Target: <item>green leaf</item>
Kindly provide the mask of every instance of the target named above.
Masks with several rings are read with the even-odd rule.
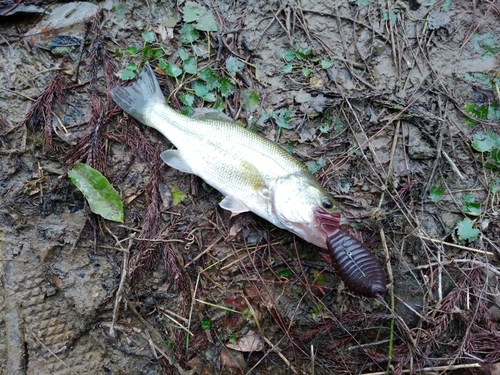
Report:
[[[172,203],[175,207],[177,205],[185,199],[187,195],[183,192],[180,190],[178,186],[173,186],[170,191],[171,193],[172,199]]]
[[[206,82],[209,91],[214,89],[218,87],[219,79],[217,75],[215,75],[210,67],[206,67],[206,68],[200,71],[198,75],[198,77],[202,80]]]
[[[183,68],[185,72],[190,74],[194,74],[196,73],[198,69],[197,65],[197,61],[194,57],[190,57],[192,58],[189,58],[183,62]]]
[[[177,66],[176,64],[169,62],[167,62],[165,66],[165,72],[167,75],[172,77],[175,78],[181,75],[182,73],[182,69]]]
[[[194,88],[196,96],[203,98],[209,91],[209,90],[206,83],[200,80],[196,80],[194,84]]]
[[[304,77],[308,77],[311,74],[312,70],[308,68],[303,68],[302,71],[302,75],[303,73]]]
[[[189,57],[188,53],[182,48],[181,48],[177,51],[179,56],[183,61],[184,61],[188,59]]]
[[[154,43],[156,41],[154,32],[152,31],[147,31],[149,32],[144,32],[142,35],[142,39],[147,43]]]
[[[282,57],[288,62],[291,62],[295,57],[296,59],[297,54],[296,54],[295,50],[285,49],[282,53]]]
[[[481,152],[482,153],[486,152],[491,151],[491,150],[493,146],[490,140],[485,134],[481,133],[475,133],[473,137],[472,147],[477,151]]]
[[[274,118],[278,126],[285,129],[293,129],[295,126],[289,123],[290,120],[293,113],[293,112],[294,111],[283,108],[278,111],[273,113],[273,118]]]
[[[492,169],[500,169],[500,149],[496,148],[491,151],[491,152],[488,156],[488,157],[485,163],[485,167]]]
[[[189,44],[199,39],[199,33],[192,25],[185,23],[182,27],[180,33],[181,33],[180,38],[180,42],[184,44]]]
[[[202,16],[200,18],[196,24],[194,26],[197,30],[209,32],[214,32],[218,31],[218,27],[214,17],[209,11]]]
[[[315,161],[307,162],[306,165],[311,173],[315,174],[323,168],[326,163],[326,162],[324,158],[320,157]]]
[[[481,207],[480,203],[475,201],[475,197],[473,194],[467,193],[463,198],[463,212],[467,214],[475,216],[479,216],[481,213]]]
[[[445,192],[445,188],[440,184],[440,180],[438,178],[430,189],[429,192],[429,199],[433,202],[438,202],[443,196]]]
[[[212,328],[212,323],[209,318],[205,317],[204,316],[201,320],[201,326],[202,330],[208,330]]]
[[[233,56],[230,56],[226,61],[226,67],[229,73],[232,75],[242,70],[245,66],[245,65],[242,61],[237,58]]]
[[[130,55],[133,55],[137,54],[138,50],[137,52],[137,47],[133,46],[128,46],[126,49],[126,53]]]
[[[200,16],[206,13],[206,10],[201,7],[201,6],[194,2],[188,1],[185,5],[183,9],[183,17],[184,21],[189,23],[197,20],[201,17]]]
[[[492,194],[496,194],[500,192],[500,178],[498,178],[494,180],[489,184],[489,188]]]
[[[325,59],[321,60],[321,66],[323,69],[327,69],[331,67],[333,64],[333,62],[329,60]]]
[[[225,77],[219,79],[219,90],[222,96],[226,98],[230,95],[236,92],[236,87],[233,80],[229,78]]]
[[[458,223],[456,229],[460,240],[466,240],[473,241],[477,239],[480,233],[481,232],[477,229],[472,227],[473,222],[472,221],[472,220],[468,218],[464,218],[463,220]]]
[[[248,112],[252,112],[256,110],[259,107],[260,103],[259,97],[256,91],[244,91],[242,95],[242,109]]]
[[[292,275],[292,271],[290,269],[286,268],[278,272],[278,276],[281,278],[287,279]]]
[[[291,73],[293,69],[293,65],[292,64],[288,64],[282,68],[282,72],[286,74],[287,74]]]
[[[311,47],[307,47],[305,48],[298,48],[296,51],[296,56],[300,59],[302,59],[310,55],[312,50]]]
[[[81,163],[76,163],[73,168],[67,173],[73,183],[83,194],[89,204],[91,211],[99,215],[108,220],[119,222],[123,223],[124,219],[123,207],[123,203],[118,193],[106,178],[100,172],[85,164]]]
[[[180,101],[185,105],[189,107],[192,107],[194,103],[194,95],[193,95],[189,93],[184,93],[186,94],[181,94],[179,97]]]
[[[126,69],[121,72],[120,77],[123,80],[131,80],[135,78],[136,76],[135,72],[131,70],[127,69]]]

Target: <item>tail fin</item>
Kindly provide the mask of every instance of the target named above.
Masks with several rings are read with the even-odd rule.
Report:
[[[125,111],[141,122],[147,124],[146,116],[148,115],[152,106],[158,103],[166,103],[165,99],[162,93],[155,75],[149,64],[145,66],[145,67],[134,84],[129,87],[115,87],[110,93],[114,101]]]

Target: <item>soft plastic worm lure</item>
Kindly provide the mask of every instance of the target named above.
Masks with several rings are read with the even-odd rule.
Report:
[[[356,293],[360,295],[373,298],[381,296],[386,293],[385,273],[377,260],[372,254],[362,243],[340,228],[338,220],[328,213],[321,210],[316,210],[316,216],[317,220],[323,230],[327,235],[327,246],[329,250],[333,266],[347,287]]]

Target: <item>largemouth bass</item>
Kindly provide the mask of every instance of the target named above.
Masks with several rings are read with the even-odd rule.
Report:
[[[250,211],[269,221],[277,227],[289,230],[305,240],[322,248],[328,247],[326,235],[315,218],[315,210],[320,208],[340,222],[340,210],[338,205],[303,164],[278,145],[254,133],[235,122],[210,113],[203,118],[191,118],[180,113],[167,105],[152,68],[148,64],[131,87],[117,87],[111,91],[112,98],[122,109],[144,124],[158,130],[174,145],[177,149],[164,151],[161,155],[162,160],[168,165],[181,171],[197,175],[225,196],[219,205],[235,214]]]

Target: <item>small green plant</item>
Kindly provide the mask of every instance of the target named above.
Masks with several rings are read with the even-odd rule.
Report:
[[[467,193],[463,198],[463,212],[466,214],[474,216],[479,216],[481,213],[481,204],[475,200],[475,196],[473,194]]]
[[[473,222],[470,218],[465,218],[459,222],[456,227],[456,232],[458,236],[459,241],[473,241],[477,239],[480,233],[480,232],[477,228],[473,228]]]
[[[434,182],[429,191],[429,199],[433,202],[438,202],[443,196],[445,192],[445,188],[442,184],[440,179],[438,177]]]
[[[465,117],[465,123],[468,127],[472,127],[478,124],[479,122],[475,120],[487,120],[495,122],[500,120],[500,107],[498,102],[493,102],[489,105],[481,104],[467,104],[464,106],[464,110],[470,117]]]
[[[327,59],[321,59],[313,55],[311,47],[301,47],[297,42],[292,49],[284,49],[281,53],[281,58],[285,60],[286,65],[282,68],[282,72],[286,74],[290,74],[299,66],[302,77],[309,77],[315,68],[328,69],[333,65],[333,62]]]
[[[286,279],[290,278],[291,274],[292,276],[292,271],[288,268],[287,268],[278,272],[278,276],[281,278]]]
[[[485,61],[489,59],[500,51],[500,46],[495,35],[493,33],[489,32],[482,34],[477,32],[472,36],[471,41],[475,50],[482,53],[481,58]]]
[[[201,320],[201,326],[202,330],[208,330],[212,328],[212,323],[210,319],[206,317],[203,317]]]
[[[485,157],[485,167],[491,169],[500,169],[500,136],[493,132],[490,132],[486,134],[479,132],[474,135],[473,139],[472,146],[475,150],[482,153]]]

